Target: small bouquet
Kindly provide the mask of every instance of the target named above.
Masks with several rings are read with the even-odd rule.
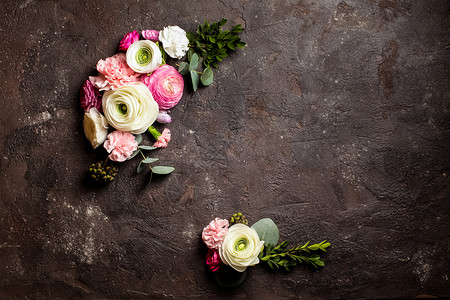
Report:
[[[212,221],[203,229],[202,236],[203,241],[209,249],[206,256],[206,264],[211,271],[215,274],[215,278],[218,284],[224,287],[230,287],[238,285],[245,279],[247,267],[254,266],[261,262],[266,263],[269,268],[273,270],[284,269],[282,270],[289,271],[294,267],[304,263],[309,264],[315,268],[324,266],[324,261],[317,252],[326,252],[326,250],[331,244],[325,241],[317,244],[310,244],[308,243],[288,248],[288,240],[278,244],[279,238],[279,230],[275,223],[269,218],[264,218],[255,223],[249,228],[248,221],[242,213],[235,213],[229,221],[225,219],[216,218]]]
[[[217,68],[217,63],[237,47],[241,48],[245,45],[236,34],[243,31],[239,24],[230,31],[222,31],[221,26],[226,25],[226,18],[221,21],[210,25],[206,21],[204,26],[199,26],[196,33],[186,32],[178,26],[169,26],[160,31],[152,30],[144,30],[140,34],[135,30],[125,35],[118,45],[120,52],[97,63],[98,76],[91,76],[83,84],[80,95],[81,106],[85,112],[83,121],[84,133],[94,149],[102,145],[109,154],[105,162],[92,163],[89,168],[90,176],[95,182],[106,183],[114,180],[118,171],[117,166],[108,165],[108,161],[123,162],[141,154],[142,159],[137,168],[138,174],[148,167],[152,174],[170,174],[175,168],[167,166],[149,166],[159,159],[146,156],[143,152],[167,147],[171,137],[170,129],[166,128],[161,133],[153,126],[154,122],[165,124],[171,123],[170,109],[176,106],[182,98],[184,87],[183,75],[190,75],[194,91],[198,90],[199,74],[201,74],[200,81],[205,87],[213,82],[213,73],[210,66]],[[189,61],[178,64],[178,69],[166,63],[167,58],[181,59],[187,55]],[[147,131],[152,135],[155,141],[152,145],[142,145],[142,134]],[[205,68],[203,72],[197,71],[201,60]]]

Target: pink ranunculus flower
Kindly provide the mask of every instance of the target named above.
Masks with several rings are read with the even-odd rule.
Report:
[[[104,60],[99,60],[97,64],[97,69],[101,74],[98,76],[90,76],[89,79],[100,91],[105,90],[116,89],[123,86],[131,85],[139,83],[141,74],[135,72],[130,68],[126,62],[126,53],[119,53],[115,55]]]
[[[158,136],[157,143],[156,141],[153,145],[153,147],[161,148],[166,148],[171,138],[171,136],[170,129],[166,128],[165,128],[159,137]]]
[[[184,84],[183,76],[173,67],[169,65],[165,64],[157,68],[153,73],[149,75],[147,74],[142,76],[141,81],[148,87],[152,94],[160,109],[169,109],[175,106],[180,100],[183,94]]]
[[[99,91],[94,86],[90,80],[86,80],[82,86],[80,93],[80,103],[82,107],[86,112],[90,110],[91,108],[95,108],[100,112],[102,112],[102,97]]]
[[[122,131],[114,131],[108,135],[108,139],[104,143],[104,148],[111,154],[107,157],[113,161],[122,162],[129,158],[133,152],[133,151],[137,150],[138,144],[134,136],[130,133]]]
[[[208,224],[209,225],[204,228],[202,234],[202,239],[209,249],[217,249],[221,247],[224,238],[228,231],[229,224],[228,220],[216,218]]]
[[[153,30],[144,30],[141,32],[144,39],[149,40],[154,42],[158,42],[159,40],[159,31]]]
[[[217,250],[213,249],[209,249],[206,256],[206,265],[210,268],[212,272],[216,272],[219,269],[221,261],[220,256]]]
[[[123,38],[119,44],[119,50],[126,51],[129,47],[130,45],[139,40],[139,33],[135,30],[131,32],[126,34],[125,34]]]

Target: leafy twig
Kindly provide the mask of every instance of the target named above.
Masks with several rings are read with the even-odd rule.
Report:
[[[293,247],[290,249],[286,249],[289,243],[288,241],[284,241],[284,242],[274,247],[274,246],[270,244],[266,246],[264,250],[260,253],[259,258],[261,261],[266,262],[272,270],[283,268],[287,271],[294,267],[304,263],[310,264],[316,268],[324,266],[324,262],[318,254],[312,252],[320,250],[326,253],[326,248],[330,246],[331,244],[324,241],[318,244],[309,245],[309,242],[301,246]]]
[[[221,27],[227,23],[227,19],[222,18],[220,22],[209,24],[206,20],[204,25],[199,25],[196,33],[188,32],[187,36],[189,40],[189,47],[203,59],[203,63],[205,67],[211,67],[218,68],[218,62],[221,62],[231,52],[237,48],[245,48],[246,43],[242,41],[237,34],[243,31],[243,30],[240,24],[233,27],[232,30],[228,30],[222,31]]]

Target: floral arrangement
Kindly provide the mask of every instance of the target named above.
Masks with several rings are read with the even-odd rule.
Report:
[[[98,76],[90,76],[81,87],[80,103],[85,113],[83,121],[84,133],[94,149],[102,145],[109,155],[104,162],[92,163],[89,168],[90,178],[99,183],[106,183],[114,180],[118,171],[117,166],[113,166],[110,162],[124,162],[141,153],[142,159],[137,167],[137,172],[141,173],[148,166],[152,174],[170,174],[175,168],[167,166],[150,166],[159,159],[146,156],[143,152],[167,147],[171,137],[170,129],[165,127],[161,134],[155,127],[153,123],[166,124],[171,123],[170,109],[174,108],[182,98],[184,89],[183,75],[190,75],[194,93],[198,88],[199,82],[208,87],[213,81],[213,72],[211,67],[217,68],[219,62],[237,47],[242,49],[245,45],[237,35],[243,30],[239,24],[230,31],[221,28],[228,21],[223,18],[220,22],[199,26],[196,33],[188,32],[177,26],[168,26],[159,31],[153,30],[143,30],[140,34],[135,30],[125,35],[119,44],[119,53],[105,59],[100,59],[97,64]],[[156,141],[151,145],[142,145],[142,134],[147,131]],[[182,59],[187,55],[187,60],[177,64],[178,68],[165,63],[171,59]],[[203,72],[197,70],[201,61],[204,67]]]
[[[269,218],[264,218],[255,223],[249,228],[248,221],[242,213],[236,213],[229,220],[225,219],[216,218],[209,223],[203,230],[202,235],[202,239],[208,248],[206,259],[206,266],[214,273],[216,281],[220,285],[226,287],[236,286],[243,282],[246,276],[246,271],[248,267],[257,265],[261,262],[266,263],[269,268],[273,270],[282,269],[289,272],[292,268],[301,264],[309,264],[316,268],[324,266],[324,261],[317,252],[325,252],[331,244],[325,241],[315,244],[308,243],[288,248],[289,241],[279,242],[279,230],[275,223]]]

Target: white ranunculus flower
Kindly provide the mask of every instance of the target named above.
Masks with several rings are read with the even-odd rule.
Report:
[[[106,118],[109,124],[116,129],[134,134],[140,134],[147,130],[155,121],[159,113],[158,105],[147,87],[143,84],[138,84],[136,85],[124,86],[111,91],[105,92],[102,99],[102,107]]]
[[[108,125],[107,121],[103,115],[95,108],[91,108],[84,114],[83,125],[85,134],[87,138],[91,143],[91,144],[94,149],[101,145],[106,140],[108,133]]]
[[[179,59],[183,57],[189,49],[188,44],[189,46],[189,41],[184,30],[177,26],[169,26],[161,30],[159,36],[159,40],[162,42],[164,51],[171,57]]]
[[[157,44],[151,41],[147,40],[141,40],[135,42],[131,44],[126,53],[126,60],[129,67],[138,73],[150,73],[159,67],[162,63],[162,55],[160,50]]]
[[[219,254],[222,261],[227,265],[229,265],[238,272],[244,272],[248,266],[253,266],[259,263],[258,256],[263,249],[264,241],[261,241],[257,233],[254,229],[243,224],[238,223],[230,227],[223,241],[222,245],[219,249]]]

